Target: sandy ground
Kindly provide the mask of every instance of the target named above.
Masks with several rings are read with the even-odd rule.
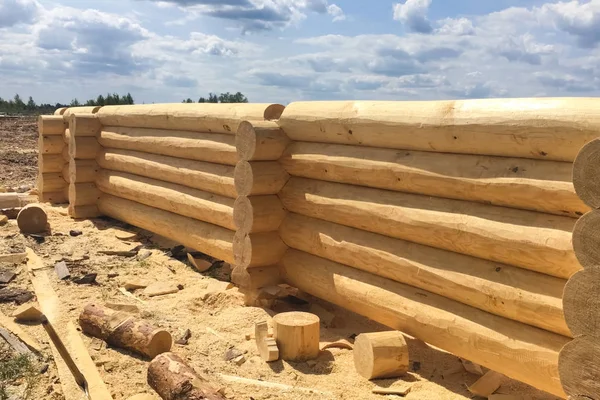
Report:
[[[0,228],[0,254],[30,247],[43,259],[54,290],[58,293],[67,319],[74,322],[85,305],[90,302],[116,302],[134,304],[140,308],[139,316],[160,327],[168,329],[176,340],[188,328],[192,335],[187,345],[174,344],[172,349],[209,380],[215,388],[223,388],[226,398],[238,399],[382,399],[381,395],[371,394],[373,388],[410,384],[412,390],[405,398],[417,400],[453,400],[473,398],[466,388],[479,378],[465,371],[457,357],[428,346],[420,341],[408,338],[410,354],[410,372],[402,378],[369,382],[355,373],[352,351],[341,349],[323,351],[317,360],[297,363],[282,361],[266,363],[259,359],[254,340],[246,340],[245,335],[254,331],[254,323],[270,319],[275,313],[290,310],[307,310],[310,304],[317,304],[336,315],[331,326],[320,325],[322,342],[351,338],[363,332],[380,331],[386,328],[367,319],[308,296],[309,304],[301,305],[279,302],[271,309],[244,306],[242,294],[235,288],[214,294],[203,300],[202,293],[213,279],[229,280],[230,266],[220,264],[201,274],[195,271],[186,260],[174,259],[168,252],[175,244],[146,232],[110,219],[75,221],[66,216],[66,207],[48,207],[50,231],[41,238],[26,237],[20,234],[14,220]],[[123,350],[98,345],[98,341],[82,335],[89,352],[114,398],[125,399],[139,393],[154,393],[146,382],[148,361]],[[44,330],[40,325],[26,325],[22,328],[44,344],[38,367],[48,364],[48,370],[39,374],[33,398],[63,399],[61,385]],[[118,289],[130,278],[142,278],[151,282],[164,281],[182,285],[183,289],[176,294],[147,298],[140,289],[133,294],[147,303],[142,304],[122,294]],[[3,180],[0,185],[28,184],[36,176],[35,167],[28,176],[18,165],[35,165],[35,161],[13,164],[8,139],[0,137],[0,158],[0,169],[8,165],[17,181]],[[61,259],[74,260],[73,275],[93,272],[98,273],[96,285],[78,285],[70,281],[59,281],[52,266]],[[550,400],[555,398],[507,378],[498,392],[521,395],[528,399]],[[99,254],[100,250],[128,250],[139,245],[153,253],[145,260]],[[292,389],[276,389],[225,381],[223,375],[240,377],[289,385]],[[32,289],[24,265],[0,265],[20,273],[9,286]],[[231,346],[245,353],[246,362],[239,366],[223,357]],[[124,241],[115,237],[114,226],[138,233],[136,240]],[[17,306],[13,304],[0,304],[0,310],[9,316]],[[19,154],[28,154],[31,160],[35,160],[35,150],[19,148]],[[70,230],[80,230],[82,235],[74,237],[69,235]],[[22,387],[23,381],[11,389],[17,394]],[[19,137],[32,136],[19,127]],[[6,125],[0,135],[7,135]]]

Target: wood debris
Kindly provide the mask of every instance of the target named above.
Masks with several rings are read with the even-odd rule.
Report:
[[[21,263],[25,261],[27,257],[25,252],[20,252],[18,253],[17,253],[0,254],[0,263],[4,263],[17,264]]]
[[[150,285],[150,284],[151,283],[146,280],[134,278],[129,280],[125,282],[123,286],[126,290],[130,290],[143,289]]]
[[[148,296],[152,297],[170,294],[177,293],[180,289],[174,284],[166,282],[155,282],[144,289],[143,293]]]
[[[71,275],[69,270],[65,261],[61,261],[57,263],[54,266],[55,271],[59,280],[69,279]]]
[[[11,315],[18,321],[24,321],[22,322],[31,321],[39,321],[42,315],[38,308],[32,303],[27,303],[29,304],[24,304],[18,307]]]
[[[389,395],[406,396],[410,392],[412,388],[412,384],[407,382],[402,382],[400,383],[395,383],[392,387],[386,388],[376,388],[372,389],[372,393],[377,394],[385,395]]]
[[[133,304],[121,303],[111,302],[107,302],[103,305],[108,308],[118,311],[122,311],[130,313],[139,313],[139,307]]]
[[[7,284],[11,282],[16,276],[16,275],[17,274],[12,271],[4,269],[0,269],[0,284]]]
[[[14,335],[6,329],[0,327],[0,335],[14,350],[20,354],[32,354],[28,347],[24,343],[19,340],[19,338]]]
[[[30,300],[34,297],[33,293],[27,290],[20,288],[2,287],[4,288],[0,288],[0,303],[6,303],[13,302],[19,305],[25,303]]]
[[[487,397],[495,392],[500,386],[504,379],[504,375],[494,371],[490,370],[486,373],[468,388],[469,391],[476,396]]]
[[[192,336],[191,331],[190,329],[186,329],[182,337],[176,340],[175,343],[181,345],[187,345],[189,340],[191,337]]]
[[[353,344],[349,342],[349,341],[345,339],[342,339],[337,341],[331,342],[321,342],[320,347],[320,351],[326,350],[332,348],[336,348],[352,350],[353,348]]]
[[[269,336],[269,332],[267,322],[263,321],[255,324],[255,338],[258,351],[260,356],[264,361],[269,362],[275,361],[279,359],[279,350],[275,339]]]
[[[190,264],[194,267],[196,271],[200,272],[204,272],[211,268],[213,264],[213,263],[203,258],[196,258],[191,254],[193,253],[187,253],[187,257]]]
[[[483,371],[480,365],[474,363],[470,361],[464,359],[460,359],[463,366],[466,371],[473,374],[478,375],[483,375]]]

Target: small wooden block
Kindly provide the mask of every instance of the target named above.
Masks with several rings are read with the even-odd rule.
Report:
[[[18,253],[0,254],[0,263],[7,263],[16,264],[21,263],[26,260],[27,256],[25,252],[21,253]]]
[[[0,272],[0,284],[7,284],[11,282],[16,276],[17,275],[13,271],[1,269]]]
[[[372,389],[372,393],[377,394],[385,395],[389,395],[406,396],[410,392],[412,388],[412,384],[405,382],[396,383],[393,387],[385,388],[376,388]]]
[[[37,321],[41,319],[42,314],[40,310],[32,303],[27,303],[29,304],[24,304],[18,307],[11,315],[18,321]]]
[[[474,363],[470,361],[461,358],[461,362],[465,370],[470,373],[478,375],[483,375],[483,371],[480,365]]]
[[[109,308],[114,310],[127,312],[132,313],[139,313],[139,308],[135,305],[123,303],[106,302],[105,307]]]
[[[126,282],[123,286],[126,290],[130,290],[143,289],[149,286],[150,284],[148,281],[140,279],[131,279]]]
[[[246,361],[246,359],[244,355],[240,355],[232,360],[235,364],[239,366],[243,365]]]
[[[258,351],[261,358],[267,362],[276,361],[279,357],[279,350],[276,342],[273,338],[269,336],[267,323],[263,321],[255,324],[255,337]]]
[[[187,256],[188,260],[193,267],[199,272],[204,272],[211,268],[212,267],[212,263],[204,259],[200,258],[194,258],[191,253],[187,253]]]
[[[177,293],[179,290],[177,286],[171,283],[163,282],[155,282],[144,289],[143,293],[148,296],[151,297],[159,296],[168,294]]]
[[[471,393],[477,396],[486,397],[486,398],[497,390],[500,386],[505,376],[495,371],[490,370],[468,388]]]
[[[66,279],[70,277],[70,272],[65,262],[64,261],[60,261],[54,265],[55,271],[59,279],[62,280]]]

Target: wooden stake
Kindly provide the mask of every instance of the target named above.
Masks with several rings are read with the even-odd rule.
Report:
[[[303,312],[288,312],[278,314],[273,317],[273,336],[276,341],[282,359],[290,361],[303,361],[316,358],[319,354],[320,321],[316,315]]]
[[[354,345],[354,364],[357,372],[362,376],[368,379],[391,378],[402,376],[408,371],[409,363],[409,357],[407,344],[402,333],[395,331],[386,332],[364,333],[357,336]]]

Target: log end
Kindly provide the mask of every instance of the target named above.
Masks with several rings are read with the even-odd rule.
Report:
[[[157,329],[152,333],[150,341],[147,347],[147,355],[152,358],[153,358],[161,354],[169,352],[172,346],[173,340],[171,335],[167,330]]]
[[[585,335],[600,337],[600,296],[597,295],[600,293],[600,267],[593,267],[579,271],[570,278],[565,286],[563,297],[563,309],[566,322],[571,332],[574,337]]]
[[[245,161],[241,161],[237,163],[234,172],[234,180],[236,191],[239,196],[249,196],[252,192],[254,184],[254,179],[252,167],[249,162]]]
[[[280,104],[271,104],[265,109],[264,114],[264,119],[267,120],[278,120],[281,116],[284,110],[285,110],[285,106]]]
[[[356,371],[362,376],[368,379],[391,378],[402,376],[408,371],[409,361],[408,347],[402,334],[397,331],[366,333],[358,335],[355,340],[353,354]]]
[[[558,364],[561,383],[566,395],[576,398],[580,396],[591,399],[597,399],[600,392],[600,362],[600,343],[597,338],[586,336],[580,336],[565,345],[559,355],[559,360]]]
[[[246,233],[250,233],[254,224],[254,216],[253,207],[251,202],[248,197],[244,196],[238,196],[234,203],[233,212],[233,216],[234,222],[238,230],[242,231]]]
[[[302,361],[317,358],[320,352],[320,320],[318,316],[307,312],[286,312],[278,314],[273,317],[273,336],[279,349],[279,354],[282,359],[292,361]]]
[[[17,216],[17,223],[20,230],[23,233],[31,234],[43,232],[47,229],[47,214],[41,206],[37,204],[29,204],[21,209]]]
[[[239,126],[236,135],[235,143],[239,159],[243,161],[248,161],[252,159],[255,153],[256,149],[256,133],[254,127],[252,123],[248,121],[242,121]]]
[[[236,265],[243,268],[247,268],[251,264],[252,260],[252,242],[249,234],[241,230],[237,230],[235,234],[233,240],[233,245],[234,261]]]
[[[577,220],[573,230],[572,239],[573,249],[578,260],[583,268],[587,268],[600,265],[600,246],[596,245],[600,242],[600,210],[594,210],[586,214]]]
[[[577,194],[585,204],[595,209],[600,207],[600,139],[596,139],[586,144],[579,152],[573,164],[573,182],[575,190]]]

